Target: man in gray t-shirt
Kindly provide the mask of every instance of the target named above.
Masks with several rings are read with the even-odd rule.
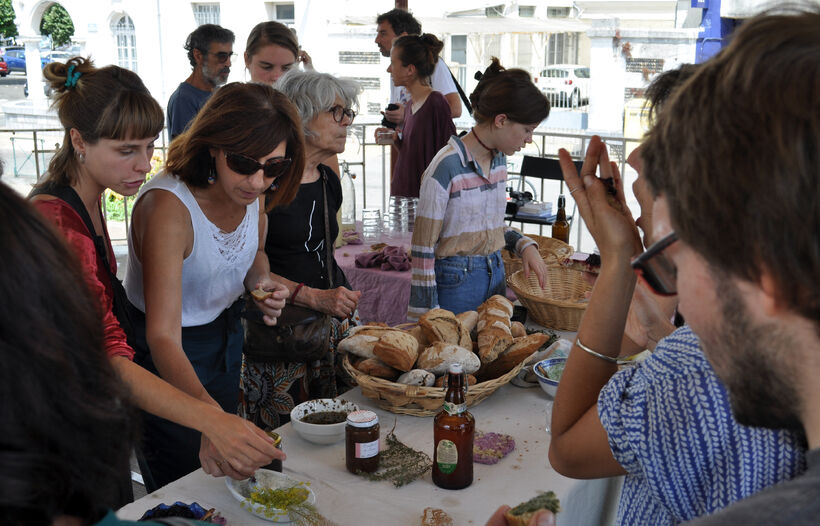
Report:
[[[232,48],[235,38],[232,31],[213,24],[203,24],[188,36],[185,46],[193,72],[170,96],[167,109],[168,129],[170,139],[174,138],[185,130],[215,89],[225,83],[230,72],[231,58],[234,54]]]
[[[804,431],[808,446],[808,471],[792,480],[775,485],[713,514],[691,522],[697,525],[820,525],[820,252],[817,234],[820,223],[820,157],[820,6],[803,10],[771,11],[743,22],[726,48],[701,66],[664,107],[641,149],[644,173],[657,198],[653,210],[653,238],[660,240],[633,263],[654,289],[667,293],[678,292],[680,312],[700,339],[705,355],[728,390],[734,416],[743,425]],[[582,211],[591,201],[597,210],[607,212],[602,185],[589,177],[574,196]],[[617,229],[618,215],[596,214],[597,228]],[[749,444],[734,444],[750,457],[759,453]]]

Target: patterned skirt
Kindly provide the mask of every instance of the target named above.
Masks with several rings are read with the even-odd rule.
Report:
[[[308,400],[322,398],[333,398],[356,386],[355,382],[342,366],[342,355],[336,351],[338,342],[343,338],[349,327],[362,324],[356,311],[352,317],[342,320],[332,318],[330,350],[323,358],[309,363],[299,362],[278,362],[268,363],[256,362],[243,359],[240,382],[241,391],[238,414],[265,430],[272,430],[290,421],[290,412],[297,405]]]

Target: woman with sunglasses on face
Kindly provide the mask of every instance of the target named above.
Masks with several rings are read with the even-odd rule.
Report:
[[[136,361],[186,393],[233,414],[237,409],[243,338],[240,295],[257,288],[273,291],[273,297],[257,303],[267,324],[274,324],[288,292],[271,279],[264,243],[267,224],[266,207],[289,203],[297,192],[304,159],[303,141],[297,111],[284,95],[265,85],[234,83],[219,89],[200,111],[187,131],[178,137],[169,148],[165,171],[144,185],[135,204],[129,239],[129,258],[125,286],[137,324]],[[199,434],[152,415],[145,415],[145,457],[157,488],[196,469]],[[206,471],[219,472],[231,468],[216,454],[201,459]]]
[[[389,132],[398,151],[391,182],[390,196],[418,197],[423,173],[432,159],[456,131],[453,122],[449,103],[441,93],[432,89],[431,80],[443,43],[432,34],[398,36],[393,43],[388,70],[395,86],[405,86],[412,100],[406,103],[401,138],[395,130],[387,128],[376,128],[376,138]]]
[[[704,355],[696,335],[685,325],[671,332],[670,313],[658,308],[655,294],[674,295],[674,269],[663,254],[674,244],[674,237],[654,236],[655,244],[636,260],[647,285],[638,285],[629,261],[643,249],[635,223],[626,205],[616,163],[610,163],[606,149],[599,137],[592,138],[579,176],[566,150],[559,151],[564,177],[601,254],[602,266],[558,388],[552,415],[549,459],[555,470],[574,479],[626,475],[619,504],[617,524],[671,525],[713,512],[766,487],[795,476],[805,468],[803,441],[793,433],[743,426],[733,418],[727,392]],[[629,316],[640,320],[641,329],[633,332],[655,351],[642,363],[618,372],[618,360]],[[663,73],[647,91],[651,117],[671,91],[677,88],[692,72],[676,77],[677,71]],[[634,187],[641,206],[641,225],[646,237],[661,225],[651,225],[652,196],[644,194],[642,183]],[[603,179],[613,178],[618,202],[610,206],[603,185],[595,176],[597,166]]]
[[[330,248],[338,233],[336,214],[342,203],[341,179],[323,161],[330,156],[344,152],[348,126],[353,122],[359,87],[353,82],[322,73],[292,70],[280,78],[275,86],[298,107],[305,138],[305,163],[296,197],[288,206],[274,206],[268,214],[269,229],[265,244],[265,250],[276,279],[289,290],[289,303],[310,308],[332,316],[331,352],[314,361],[264,363],[250,359],[255,353],[255,343],[265,338],[251,338],[251,332],[259,328],[249,321],[247,328],[246,356],[242,374],[243,408],[244,416],[262,428],[275,428],[289,421],[290,410],[297,404],[310,399],[333,397],[350,386],[345,383],[346,375],[337,374],[335,345],[354,318],[361,292],[351,290],[344,274],[331,256],[328,269],[326,227],[330,234]],[[325,198],[327,202],[328,226],[325,221]],[[334,279],[331,289],[329,275]]]
[[[438,307],[458,313],[475,309],[491,295],[506,293],[505,272],[500,250],[506,247],[522,258],[525,275],[534,271],[542,287],[546,278],[546,268],[536,243],[503,223],[506,199],[506,155],[512,155],[531,142],[533,130],[549,115],[549,102],[532,82],[528,72],[518,69],[505,70],[494,57],[471,96],[476,124],[464,138],[452,136],[446,146],[439,151],[424,173],[412,242],[412,280],[408,318],[416,319],[427,310]]]
[[[50,162],[48,172],[32,192],[32,203],[61,233],[77,256],[85,273],[86,284],[99,304],[106,353],[113,368],[128,389],[135,404],[145,411],[190,428],[192,433],[202,432],[208,439],[211,454],[229,460],[225,471],[235,476],[246,475],[278,453],[264,433],[241,419],[185,393],[133,362],[134,352],[123,329],[130,330],[128,323],[123,327],[115,314],[115,306],[125,309],[125,294],[116,276],[116,261],[100,206],[102,195],[106,187],[126,196],[136,194],[150,168],[155,140],[163,125],[163,112],[136,74],[116,66],[96,68],[90,60],[75,56],[66,63],[53,62],[44,69],[44,75],[56,93],[55,106],[66,131],[62,145]],[[122,469],[124,495],[120,504],[130,501],[131,486],[127,462]]]

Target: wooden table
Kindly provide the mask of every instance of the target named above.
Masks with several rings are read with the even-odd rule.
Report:
[[[538,388],[526,389],[506,384],[480,404],[470,409],[476,419],[476,429],[511,434],[516,439],[516,449],[496,465],[475,464],[474,481],[470,487],[455,491],[440,489],[432,483],[430,473],[408,485],[397,489],[387,482],[371,482],[348,473],[345,468],[344,441],[329,446],[320,446],[305,442],[288,423],[277,430],[283,437],[283,446],[288,457],[284,464],[284,473],[309,483],[316,494],[318,510],[340,526],[364,526],[388,524],[392,526],[417,526],[424,509],[429,506],[444,509],[454,520],[456,525],[483,525],[495,509],[502,504],[514,505],[535,496],[539,491],[554,490],[560,498],[563,510],[558,517],[560,525],[612,525],[620,489],[620,479],[602,479],[591,481],[577,481],[561,476],[552,469],[547,460],[549,437],[545,430],[547,396]],[[230,525],[260,525],[271,524],[247,513],[229,493],[222,478],[217,479],[207,475],[200,469],[119,510],[118,517],[133,520],[160,503],[197,502],[207,509],[213,507],[225,517]],[[397,437],[406,444],[432,456],[432,419],[390,413],[379,409],[356,388],[342,397],[362,407],[375,410],[380,418],[382,442],[394,423]]]

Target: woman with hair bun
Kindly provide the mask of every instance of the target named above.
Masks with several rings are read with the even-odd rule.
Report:
[[[471,96],[476,124],[464,138],[452,136],[447,145],[438,152],[424,173],[412,241],[413,269],[408,318],[415,319],[431,308],[439,307],[455,312],[473,310],[491,295],[506,293],[505,274],[500,249],[506,247],[522,258],[525,275],[535,272],[540,284],[544,286],[547,270],[534,241],[505,225],[507,158],[532,141],[533,130],[549,115],[549,102],[532,82],[528,72],[518,69],[505,70],[494,57]]]
[[[294,31],[278,21],[266,21],[258,24],[252,29],[248,37],[244,54],[245,65],[250,74],[252,81],[272,85],[285,73],[298,66],[299,61],[303,63],[305,70],[313,70],[311,58],[305,51],[301,50]]]
[[[392,140],[399,152],[396,160],[391,183],[390,196],[418,197],[423,172],[435,155],[456,132],[449,104],[441,93],[433,90],[429,82],[444,44],[434,35],[428,33],[421,35],[405,35],[397,38],[393,43],[390,56],[391,64],[388,70],[391,74],[395,86],[404,86],[412,99],[406,104],[401,138],[396,131],[388,128],[376,128],[376,138],[385,133],[392,133]]]
[[[229,459],[234,477],[249,473],[278,454],[262,431],[240,419],[193,397],[152,374],[133,362],[134,350],[114,310],[116,294],[123,312],[127,301],[121,284],[116,277],[117,266],[100,205],[103,192],[107,187],[124,196],[136,194],[150,168],[155,141],[163,126],[163,111],[135,73],[117,66],[95,67],[90,60],[75,56],[65,63],[53,62],[44,67],[44,75],[56,93],[54,105],[65,131],[63,143],[51,161],[47,173],[31,194],[32,203],[60,232],[79,259],[87,286],[98,305],[106,355],[136,404],[144,410],[202,433],[212,445],[201,453]],[[121,467],[124,483],[121,505],[132,500],[128,463]],[[221,476],[225,471],[217,472],[203,464],[206,472]]]

